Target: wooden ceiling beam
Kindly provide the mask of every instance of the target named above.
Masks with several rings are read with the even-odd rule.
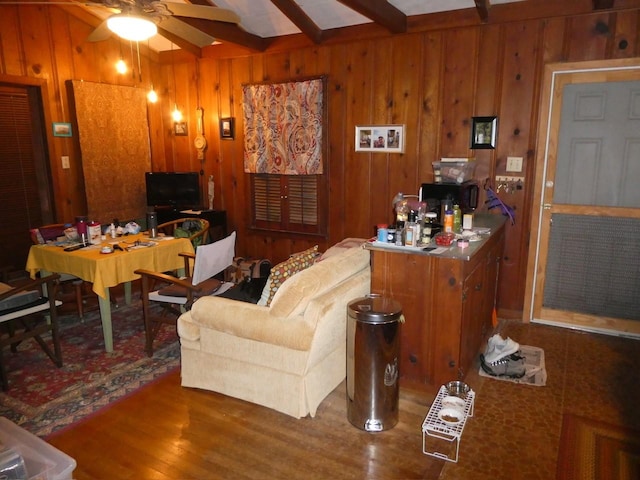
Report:
[[[202,49],[196,45],[164,29],[160,26],[158,26],[158,30],[160,34],[168,40],[176,45],[182,49],[192,54],[198,58],[202,58]]]
[[[475,0],[476,9],[480,18],[483,24],[488,22],[489,14],[490,4],[489,0]]]
[[[384,27],[393,33],[405,33],[407,30],[407,16],[400,10],[385,0],[337,0],[341,3],[351,9],[369,18],[378,24]]]
[[[242,46],[254,51],[264,52],[271,42],[271,41],[248,32],[237,25],[224,22],[212,21],[200,19],[180,17],[181,20],[221,41],[232,43]],[[187,0],[189,3],[206,6],[216,6],[215,2],[207,0]]]
[[[323,32],[294,0],[271,0],[272,3],[286,16],[310,39],[316,44],[320,44],[323,39]]]
[[[230,23],[192,18],[180,17],[180,20],[219,40],[232,43],[243,46],[252,50],[262,52],[268,47],[272,41],[247,32],[236,25]]]
[[[593,6],[594,10],[600,10],[609,9],[613,8],[614,2],[614,0],[593,0]]]

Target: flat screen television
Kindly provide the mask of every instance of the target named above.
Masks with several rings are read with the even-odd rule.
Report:
[[[167,206],[179,208],[191,208],[200,206],[200,189],[199,176],[197,172],[146,172],[145,175],[147,206]]]

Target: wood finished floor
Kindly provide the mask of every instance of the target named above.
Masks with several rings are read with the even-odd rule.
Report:
[[[74,479],[347,479],[548,480],[556,478],[556,467],[563,412],[579,414],[611,423],[640,428],[640,410],[635,406],[640,395],[640,358],[638,341],[544,326],[507,322],[500,325],[502,336],[509,336],[524,345],[538,346],[545,350],[548,378],[546,387],[530,387],[481,377],[473,370],[466,379],[477,393],[475,415],[467,423],[460,445],[460,457],[457,465],[422,454],[421,424],[433,398],[432,394],[401,390],[399,424],[391,430],[374,434],[361,431],[352,426],[346,418],[345,388],[343,383],[322,403],[315,418],[294,419],[267,409],[215,393],[179,387],[179,373],[175,372],[78,424],[47,439],[52,444],[77,460]]]

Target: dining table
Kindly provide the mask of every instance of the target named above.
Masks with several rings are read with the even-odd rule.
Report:
[[[138,269],[145,269],[158,272],[176,271],[180,275],[184,275],[184,259],[178,255],[183,252],[194,253],[194,247],[189,239],[164,236],[150,238],[145,232],[114,238],[109,237],[98,244],[91,244],[75,250],[70,250],[67,242],[52,244],[32,245],[27,259],[26,270],[32,278],[52,272],[69,274],[91,283],[93,292],[97,293],[106,352],[113,352],[113,337],[109,288],[124,284],[125,303],[131,304],[131,282],[141,277],[133,272]]]

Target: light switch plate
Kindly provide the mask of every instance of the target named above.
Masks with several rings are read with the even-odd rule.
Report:
[[[507,157],[506,171],[509,172],[522,172],[523,162],[523,157]]]
[[[62,156],[61,158],[62,164],[62,168],[65,169],[69,169],[70,167],[70,165],[69,156]]]

